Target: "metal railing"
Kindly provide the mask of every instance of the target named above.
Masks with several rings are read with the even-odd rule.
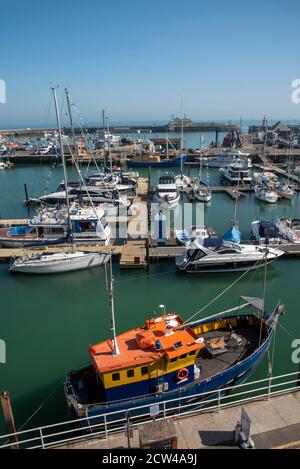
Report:
[[[119,432],[124,430],[125,425],[137,426],[152,420],[151,409],[151,404],[145,404],[125,409],[101,414],[40,427],[0,436],[0,448],[13,448],[44,449],[48,447],[78,442],[95,437],[107,438],[109,434]],[[173,399],[157,401],[158,411],[156,420],[164,419],[168,417],[176,419],[211,411],[219,411],[224,408],[261,399],[265,399],[289,392],[300,391],[300,379],[299,372],[293,372],[227,387],[218,390],[187,396],[181,396]]]

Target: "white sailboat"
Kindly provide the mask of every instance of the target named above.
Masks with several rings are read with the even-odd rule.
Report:
[[[199,168],[198,179],[193,188],[193,195],[195,199],[200,201],[201,202],[210,202],[212,198],[212,193],[209,189],[209,183],[208,185],[209,179],[209,170],[207,165],[207,184],[205,183],[201,180],[202,176],[202,161],[203,163],[202,153],[200,153],[199,162]],[[200,138],[200,152],[202,149],[202,138]]]
[[[180,174],[175,176],[175,182],[179,190],[184,191],[185,191],[190,184],[191,182],[191,178],[183,173],[183,160],[181,157],[181,167]],[[184,146],[183,139],[183,97],[182,95],[181,108],[181,128],[180,149],[180,155],[183,155],[183,150]],[[167,158],[168,156],[168,145],[167,147]]]
[[[72,225],[70,215],[70,205],[67,187],[68,187],[66,165],[61,130],[60,119],[59,115],[55,88],[52,88],[54,100],[57,123],[62,157],[66,195],[67,214],[68,224],[70,251],[38,255],[27,255],[16,259],[12,262],[9,271],[33,274],[44,274],[68,272],[78,270],[99,266],[108,261],[111,255],[107,253],[87,252],[77,250],[74,241],[72,234]],[[68,94],[66,89],[67,100],[69,100]]]
[[[274,190],[270,188],[266,185],[259,185],[255,187],[255,197],[261,201],[268,203],[276,203],[278,199],[278,195]]]

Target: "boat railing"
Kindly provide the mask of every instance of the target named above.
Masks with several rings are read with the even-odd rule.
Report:
[[[133,428],[152,420],[152,404],[143,404],[87,417],[75,419],[21,431],[0,436],[0,448],[15,448],[42,449],[61,446],[66,444],[79,443],[90,438],[97,438],[107,439],[109,434],[124,431],[125,426],[129,425]],[[298,371],[275,376],[271,376],[261,379],[198,394],[181,396],[168,400],[161,400],[156,403],[157,412],[156,420],[161,420],[167,418],[178,419],[211,411],[218,412],[224,408],[246,403],[254,400],[269,399],[275,396],[300,390],[300,373]]]

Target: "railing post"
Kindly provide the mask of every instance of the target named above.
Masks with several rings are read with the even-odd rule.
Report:
[[[107,421],[106,415],[104,415],[104,419],[105,431],[105,439],[109,438],[108,437]]]
[[[43,437],[42,428],[39,428],[40,437],[42,446],[42,449],[45,449],[44,441]]]
[[[163,413],[165,419],[166,417],[166,403],[164,400],[163,405]]]
[[[220,402],[221,396],[220,389],[218,389],[218,412],[220,412]]]
[[[272,376],[269,376],[269,380],[268,391],[268,399],[270,399],[272,392]]]

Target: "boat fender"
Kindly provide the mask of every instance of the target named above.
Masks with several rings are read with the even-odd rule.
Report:
[[[189,374],[189,370],[187,368],[183,368],[179,370],[178,369],[177,376],[178,381],[181,381],[187,379]]]

